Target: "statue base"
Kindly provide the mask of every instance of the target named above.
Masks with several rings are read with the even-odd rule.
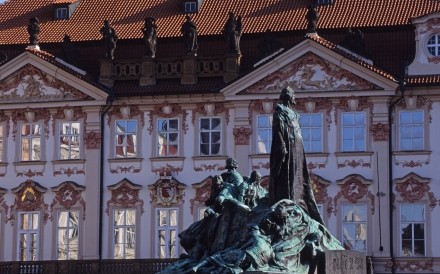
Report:
[[[356,252],[345,250],[335,250],[333,251],[327,251],[322,254],[319,258],[317,262],[317,267],[314,272],[305,273],[301,273],[264,271],[250,271],[242,273],[244,274],[311,274],[309,273],[318,274],[348,274],[346,273],[355,274],[370,274],[370,271],[367,271],[367,259],[364,253]]]

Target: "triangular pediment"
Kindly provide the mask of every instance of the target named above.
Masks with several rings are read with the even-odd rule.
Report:
[[[378,90],[383,89],[377,85],[358,76],[345,69],[341,68],[312,52],[308,52],[289,64],[283,67],[274,73],[265,77],[252,85],[242,92],[246,94],[261,93],[278,93],[284,87],[288,85],[296,91],[349,91],[372,90]]]
[[[305,94],[310,93],[320,93],[324,96],[331,96],[332,93],[340,95],[344,93],[354,95],[358,93],[375,92],[393,93],[398,85],[389,76],[372,65],[362,61],[352,60],[346,57],[349,53],[340,48],[335,47],[329,48],[318,43],[310,39],[306,40],[294,47],[279,54],[260,65],[253,71],[246,75],[238,79],[226,87],[222,91],[225,96],[244,95],[261,95],[270,96],[272,94],[279,94],[282,88],[288,85],[293,88],[296,92]]]
[[[67,69],[60,68],[51,63],[28,52],[27,51],[0,67],[0,104],[19,103],[59,102],[74,101],[105,101],[109,94],[90,83],[76,76]]]

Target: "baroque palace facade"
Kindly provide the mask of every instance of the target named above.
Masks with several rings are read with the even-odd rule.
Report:
[[[347,248],[371,255],[376,273],[440,273],[440,241],[435,235],[435,227],[440,227],[440,180],[437,172],[440,165],[440,104],[440,2],[433,0],[392,1],[388,0],[269,1],[163,0],[122,1],[82,0],[9,0],[0,5],[0,261],[79,260],[102,259],[176,258],[184,251],[179,245],[177,234],[202,217],[213,176],[222,173],[228,156],[237,159],[241,175],[248,176],[254,169],[262,174],[262,186],[268,185],[271,136],[271,115],[282,87],[288,84],[295,90],[310,174],[313,180],[315,196],[323,218],[330,230]],[[186,14],[197,26],[197,45],[188,53],[181,34]],[[100,30],[106,19],[117,34],[116,50],[105,52]],[[225,42],[228,12],[239,16],[235,21],[235,48]],[[157,27],[157,44],[142,34],[148,29],[144,22],[149,16]],[[316,4],[316,17],[310,16],[309,4]]]

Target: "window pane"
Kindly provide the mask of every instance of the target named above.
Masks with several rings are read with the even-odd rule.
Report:
[[[220,119],[218,118],[212,118],[212,122],[211,129],[215,130],[219,130],[221,129],[220,126],[221,126]]]
[[[209,130],[210,128],[210,119],[204,119],[203,117],[200,121],[201,125],[200,123],[200,129],[203,130]]]
[[[413,209],[412,214],[413,212],[412,218],[413,216],[412,221],[419,222],[423,222],[425,221],[424,214],[424,205],[413,205],[412,208]]]
[[[354,121],[353,114],[351,113],[343,113],[342,116],[342,123],[344,126],[353,125],[354,125]]]
[[[170,210],[170,226],[176,226],[177,224],[177,210]]]

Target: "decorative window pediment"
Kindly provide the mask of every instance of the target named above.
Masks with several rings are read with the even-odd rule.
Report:
[[[340,190],[334,198],[334,204],[335,206],[334,213],[336,216],[337,210],[337,206],[339,199],[343,198],[354,204],[356,204],[358,201],[367,199],[371,200],[371,214],[374,214],[375,210],[374,201],[375,201],[375,197],[368,189],[371,184],[372,184],[372,180],[369,180],[358,174],[351,174],[340,180],[337,180],[337,184],[340,186]]]
[[[71,181],[66,181],[55,187],[52,187],[51,190],[55,193],[55,197],[52,202],[50,206],[51,212],[51,218],[52,220],[55,216],[52,215],[55,206],[58,205],[62,207],[63,209],[70,210],[73,206],[77,206],[81,207],[82,211],[82,216],[85,220],[85,208],[86,204],[81,194],[85,189],[85,187]]]
[[[148,186],[150,193],[151,201],[156,207],[157,205],[170,206],[179,205],[183,203],[183,198],[185,194],[183,190],[186,188],[186,184],[181,183],[171,176],[163,176],[155,183]]]
[[[199,205],[205,206],[205,202],[210,199],[211,191],[212,181],[214,178],[213,176],[209,176],[202,181],[198,183],[192,184],[192,186],[195,190],[195,197],[191,199],[190,198],[191,210],[191,214],[195,215],[194,214],[195,207]]]
[[[186,122],[187,113],[182,107],[177,104],[173,103],[169,103],[166,101],[161,104],[156,105],[152,111],[150,111],[150,115],[149,116],[150,127],[148,129],[150,136],[153,132],[154,128],[154,117],[170,118],[174,117],[181,116],[182,121],[182,125],[181,128],[185,135],[189,127]]]
[[[143,213],[143,209],[144,201],[139,197],[139,193],[142,188],[142,186],[133,183],[126,178],[115,184],[107,187],[111,193],[111,198],[107,202],[107,206],[106,213],[109,214],[109,210],[110,206],[114,206],[124,208],[133,208],[139,206],[141,209],[141,216]]]
[[[401,178],[395,179],[395,189],[402,200],[406,202],[413,203],[422,200],[429,200],[429,205],[433,210],[438,202],[434,195],[434,193],[430,191],[430,187],[429,184],[431,180],[430,178],[426,178],[422,177],[415,173],[412,172]]]
[[[328,196],[327,189],[331,182],[327,180],[326,180],[320,176],[315,174],[310,174],[310,180],[312,184],[312,187],[316,203],[325,205],[328,217],[329,215],[330,217],[331,212],[333,212],[332,198]]]
[[[3,197],[4,195],[7,191],[6,189],[0,187],[0,211],[4,212],[3,213],[3,219],[4,220],[0,220],[0,222],[3,221],[5,224],[8,220],[7,216],[8,214],[9,207],[6,203],[6,202]]]
[[[9,220],[14,224],[15,218],[15,211],[40,211],[44,214],[43,220],[45,224],[49,217],[48,209],[48,205],[44,203],[44,193],[48,190],[42,186],[38,183],[31,180],[28,180],[14,188],[10,190],[16,195],[14,203],[11,207]]]

